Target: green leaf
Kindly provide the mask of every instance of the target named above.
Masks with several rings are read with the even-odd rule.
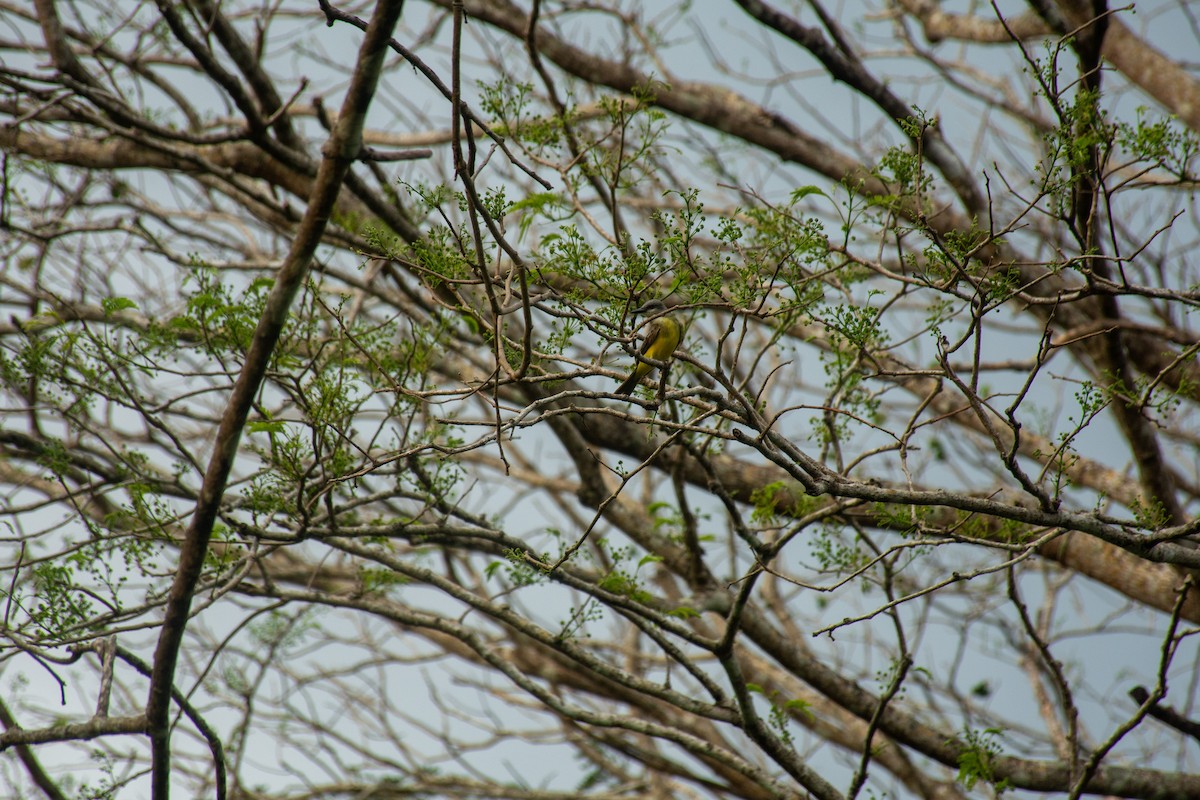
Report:
[[[791,203],[793,204],[806,197],[812,195],[816,195],[822,197],[829,197],[820,187],[813,185],[807,185],[794,190],[791,194]]]
[[[101,300],[101,306],[106,316],[110,316],[115,313],[127,309],[136,309],[137,305],[134,301],[124,297],[112,297]]]

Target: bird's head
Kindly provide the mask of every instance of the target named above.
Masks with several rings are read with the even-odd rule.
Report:
[[[662,300],[655,299],[649,301],[633,311],[632,315],[654,316],[662,313],[668,310]]]

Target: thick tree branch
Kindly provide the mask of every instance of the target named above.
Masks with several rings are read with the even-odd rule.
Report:
[[[380,0],[360,49],[354,73],[335,130],[323,148],[323,157],[302,223],[276,279],[215,439],[214,452],[205,474],[200,495],[181,548],[176,575],[169,594],[154,659],[146,713],[153,753],[153,795],[156,800],[166,800],[170,791],[169,705],[175,669],[196,585],[201,574],[212,531],[248,414],[282,331],[292,303],[303,282],[347,172],[362,146],[361,138],[366,112],[378,81],[392,30],[399,18],[403,3],[398,0]]]

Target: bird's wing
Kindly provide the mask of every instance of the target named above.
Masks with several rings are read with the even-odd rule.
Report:
[[[640,350],[640,354],[644,356],[649,352],[651,348],[661,335],[663,327],[660,322],[656,320],[650,326],[645,339]]]

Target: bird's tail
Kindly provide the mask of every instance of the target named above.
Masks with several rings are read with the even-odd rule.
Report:
[[[634,369],[626,380],[616,389],[615,394],[623,396],[631,396],[643,376],[650,370],[641,368],[646,365],[639,363]]]

